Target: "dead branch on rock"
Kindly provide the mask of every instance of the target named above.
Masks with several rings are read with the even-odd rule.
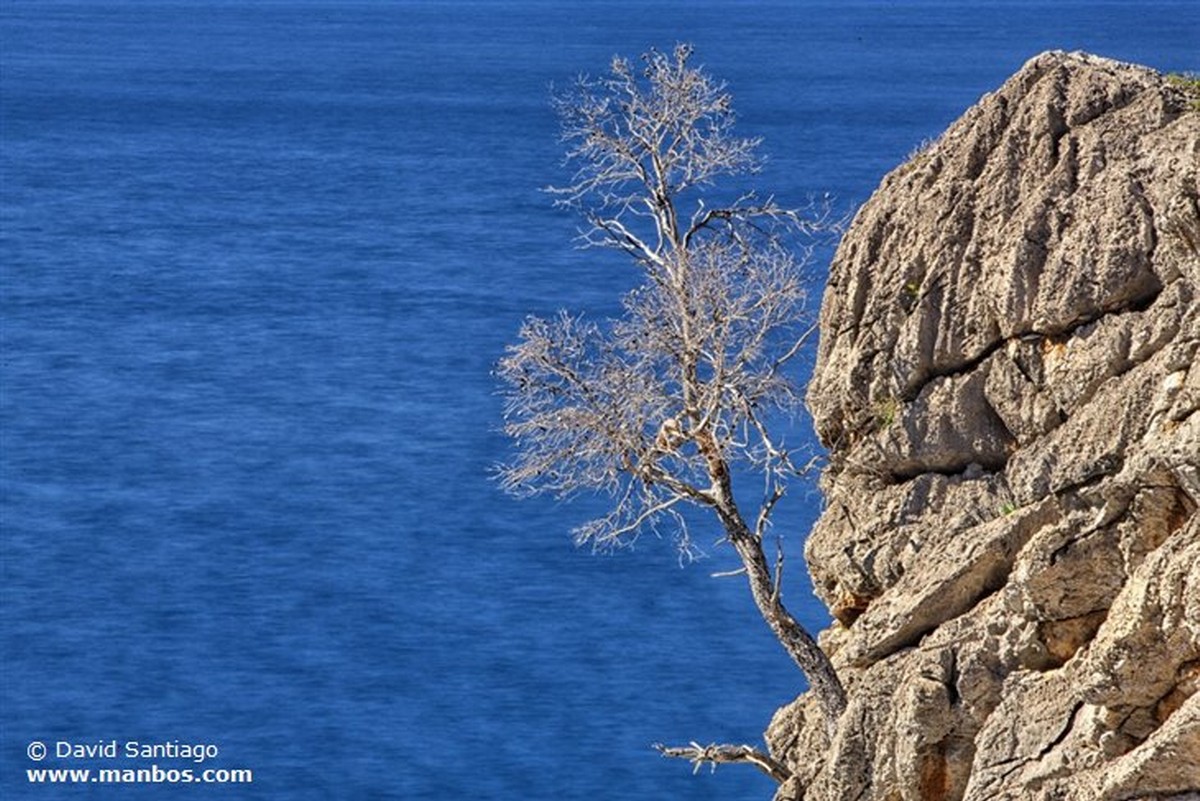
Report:
[[[659,743],[652,746],[664,757],[685,759],[693,763],[693,773],[698,772],[703,765],[708,764],[715,771],[717,764],[730,764],[741,763],[754,765],[777,782],[781,783],[791,778],[791,773],[780,763],[769,755],[749,745],[713,744],[702,746],[694,741],[687,746],[681,747],[669,747]]]

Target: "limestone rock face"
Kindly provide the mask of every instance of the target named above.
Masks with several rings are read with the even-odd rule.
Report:
[[[823,480],[826,507],[805,549],[814,585],[838,622],[820,638],[848,688],[849,706],[831,743],[806,697],[779,711],[766,737],[775,756],[795,772],[777,799],[882,801],[1044,799],[1067,801],[1200,798],[1200,285],[1200,114],[1184,91],[1151,70],[1082,54],[1045,53],[964,114],[936,143],[891,173],[854,220],[835,257],[821,312],[821,345],[808,401],[831,463]]]

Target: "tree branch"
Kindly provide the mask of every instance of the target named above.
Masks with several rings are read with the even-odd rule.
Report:
[[[780,784],[791,778],[792,773],[771,756],[748,745],[712,744],[704,747],[692,741],[687,747],[669,747],[662,744],[654,744],[653,747],[664,757],[685,759],[693,763],[693,773],[698,772],[704,764],[709,764],[714,771],[718,764],[752,764]]]
[[[805,330],[788,351],[773,362],[769,370],[769,375],[775,375],[781,367],[797,354],[807,341],[818,329],[819,323],[814,323],[806,330]]]
[[[784,496],[785,492],[783,488],[779,486],[774,486],[770,494],[764,501],[760,508],[755,527],[755,537],[761,540],[765,531],[770,515],[778,501]]]
[[[662,253],[657,249],[652,247],[631,231],[616,218],[590,214],[588,218],[593,227],[591,231],[583,233],[581,237],[586,246],[607,246],[619,248],[637,259],[661,268],[664,263]]]

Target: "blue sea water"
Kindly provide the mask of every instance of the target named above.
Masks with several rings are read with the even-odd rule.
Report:
[[[491,368],[526,313],[568,308],[605,313],[634,276],[616,257],[573,249],[574,219],[553,209],[539,187],[563,178],[549,86],[605,67],[609,57],[690,40],[709,71],[730,81],[744,133],[763,136],[771,159],[758,184],[787,202],[830,191],[845,212],[866,198],[886,171],[1043,48],[1083,49],[1168,70],[1200,68],[1200,4],[1178,2],[715,2],[497,0],[469,2],[4,2],[0,6],[0,527],[0,798],[374,799],[767,799],[772,783],[747,767],[698,774],[649,750],[652,741],[756,741],[774,709],[803,690],[802,680],[765,631],[738,579],[710,578],[731,563],[718,546],[705,561],[681,568],[669,542],[643,539],[633,551],[598,557],[572,547],[567,532],[590,508],[503,497],[488,474],[508,453]],[[215,743],[221,755],[202,767],[252,768],[252,786],[32,786],[28,767],[148,767],[142,760],[57,759],[56,742]],[[791,548],[786,599],[814,629],[827,618],[805,586],[799,544],[820,503],[812,492],[794,492],[781,523]],[[51,757],[37,764],[25,752],[32,740],[50,744]]]

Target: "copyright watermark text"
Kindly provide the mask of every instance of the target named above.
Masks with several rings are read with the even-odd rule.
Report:
[[[47,741],[35,740],[28,743],[26,753],[29,760],[36,763],[52,760],[57,763],[54,767],[44,766],[26,769],[28,783],[36,784],[197,784],[241,784],[254,782],[253,771],[248,768],[206,767],[206,763],[219,757],[222,752],[217,744],[174,740],[152,742],[110,739],[85,742],[62,740]],[[101,768],[93,763],[108,763]],[[75,767],[84,762],[89,767]]]

